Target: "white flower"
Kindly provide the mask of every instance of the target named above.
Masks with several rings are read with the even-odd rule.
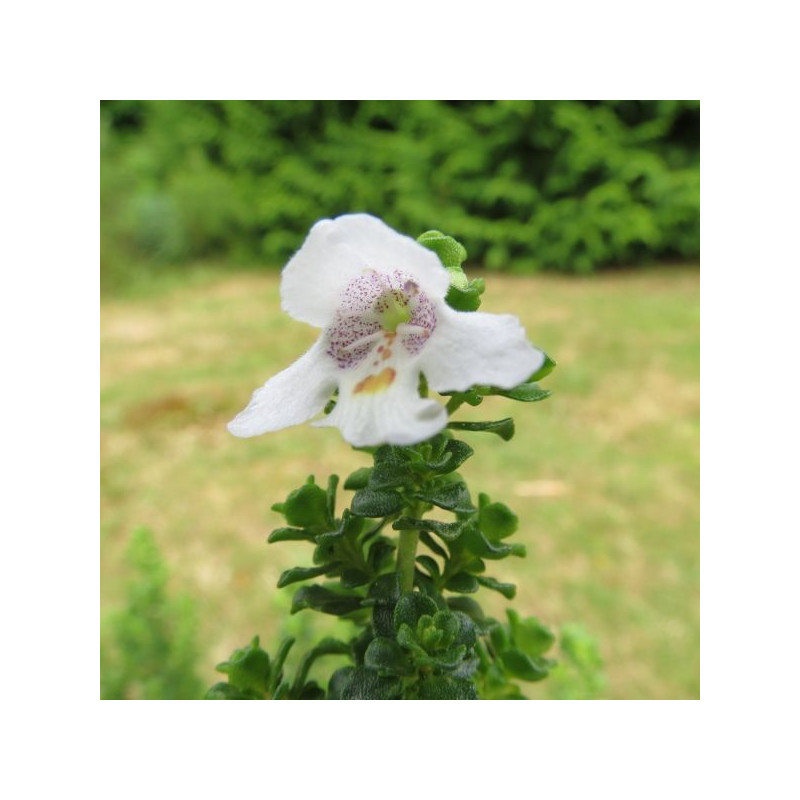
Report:
[[[447,414],[440,402],[419,396],[419,374],[423,372],[431,389],[440,392],[462,391],[481,383],[509,389],[529,378],[544,363],[544,354],[527,342],[524,330],[515,316],[452,310],[445,301],[450,275],[433,252],[367,214],[353,214],[315,223],[303,245],[283,269],[281,286],[282,308],[296,319],[323,329],[319,339],[300,359],[255,391],[249,404],[227,427],[235,436],[248,437],[302,423],[320,413],[336,388],[339,394],[333,412],[312,424],[338,427],[346,440],[357,447],[387,444],[408,445],[430,438],[447,424]]]

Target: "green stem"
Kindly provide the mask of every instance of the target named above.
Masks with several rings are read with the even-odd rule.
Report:
[[[407,593],[413,591],[416,552],[419,536],[419,530],[404,530],[399,532],[398,548],[397,553],[397,572],[399,577],[400,589],[402,593]]]

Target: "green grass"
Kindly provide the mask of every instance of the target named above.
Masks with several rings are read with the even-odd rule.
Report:
[[[500,561],[492,574],[518,583],[517,608],[554,626],[578,620],[601,642],[610,698],[697,698],[699,694],[699,276],[696,268],[667,268],[587,278],[489,276],[483,310],[518,314],[532,339],[560,362],[546,384],[555,394],[543,403],[524,405],[496,398],[458,414],[464,418],[516,417],[517,435],[509,444],[487,434],[466,434],[478,453],[462,470],[470,485],[513,507],[523,521],[516,539],[528,545],[528,558]],[[151,527],[173,574],[176,590],[188,591],[197,601],[204,652],[200,673],[209,685],[217,679],[212,667],[257,633],[268,643],[288,629],[296,633],[312,615],[307,611],[285,622],[291,589],[274,588],[282,569],[310,562],[310,548],[294,543],[266,545],[266,536],[281,520],[269,507],[313,472],[323,480],[332,470],[342,475],[365,463],[365,455],[352,452],[335,430],[300,427],[249,440],[235,439],[224,424],[246,404],[253,389],[305,351],[317,333],[280,312],[277,273],[217,277],[212,273],[188,286],[171,283],[129,297],[103,300],[101,323],[102,347],[102,604],[106,611],[122,602],[123,555],[130,532],[139,525]],[[499,615],[508,601],[485,590],[481,600]],[[547,682],[534,688],[532,696],[547,697]]]

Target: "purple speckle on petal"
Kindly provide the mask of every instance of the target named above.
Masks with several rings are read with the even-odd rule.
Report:
[[[392,274],[370,271],[352,280],[344,289],[336,315],[327,332],[328,340],[327,352],[342,369],[354,367],[371,353],[386,332],[381,323],[391,306],[401,308],[407,316],[407,327],[417,329],[412,332],[404,332],[400,325],[398,340],[410,354],[415,355],[421,351],[436,326],[437,318],[433,304],[410,276],[396,269]]]

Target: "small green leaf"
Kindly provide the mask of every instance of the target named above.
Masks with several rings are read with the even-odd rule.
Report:
[[[505,627],[498,623],[494,622],[489,629],[489,635],[491,643],[496,653],[500,653],[506,650],[511,646],[511,642],[509,634]]]
[[[415,560],[427,570],[432,578],[438,578],[440,575],[440,571],[438,563],[432,557],[425,555],[419,555]]]
[[[355,568],[344,568],[340,577],[341,585],[345,588],[354,588],[368,584],[371,577],[369,573]]]
[[[513,599],[516,594],[516,585],[509,583],[504,583],[496,580],[496,579],[484,576],[475,576],[480,585],[498,592],[508,599]]]
[[[374,451],[374,460],[375,464],[390,463],[404,463],[408,462],[413,452],[408,448],[396,445],[382,445]]]
[[[425,501],[444,509],[459,513],[468,513],[475,510],[472,504],[468,488],[463,481],[457,481],[426,487],[420,492],[414,495],[415,498]]]
[[[328,699],[334,700],[338,700],[342,699],[342,694],[350,682],[355,668],[351,666],[345,666],[335,671],[331,676],[328,686]]]
[[[549,673],[547,662],[542,659],[532,659],[520,651],[515,649],[510,649],[500,654],[500,659],[507,672],[513,677],[523,680],[533,682],[543,680]]]
[[[362,599],[356,596],[342,595],[319,585],[314,585],[300,588],[294,595],[290,613],[294,614],[302,610],[309,608],[328,614],[340,616],[356,611],[362,607]]]
[[[325,700],[325,691],[314,682],[306,683],[297,693],[292,693],[292,699],[303,700]]]
[[[295,639],[292,637],[288,637],[282,640],[273,662],[273,675],[280,671],[281,671],[289,652],[295,643]]]
[[[255,636],[247,647],[236,649],[228,661],[218,664],[215,670],[227,675],[229,684],[243,691],[254,691],[262,694],[268,691],[271,669],[269,655],[259,646],[259,637]]]
[[[473,388],[465,392],[460,394],[464,397],[464,401],[469,405],[473,407],[477,407],[483,402],[484,398],[479,392]]]
[[[453,610],[461,612],[480,625],[487,620],[482,609],[478,603],[473,598],[464,596],[457,597],[451,597],[447,598],[447,606]]]
[[[513,436],[515,431],[513,419],[509,418],[496,421],[482,422],[452,422],[448,423],[447,427],[454,430],[460,430],[482,432],[482,431],[494,433],[505,441],[509,441]]]
[[[314,662],[320,657],[330,655],[351,655],[351,649],[349,644],[330,637],[326,637],[317,645],[305,655],[298,669],[292,689],[292,695],[302,699],[316,699],[314,698],[298,696],[303,692],[309,672]]]
[[[374,573],[380,572],[388,557],[393,553],[396,548],[395,544],[384,537],[378,537],[369,547],[367,555],[367,561],[370,568]]]
[[[365,522],[363,518],[356,517],[352,515],[349,509],[345,509],[339,524],[335,530],[329,530],[316,536],[315,541],[319,546],[331,545],[337,540],[350,536],[355,537],[359,535],[363,529]]]
[[[276,693],[283,676],[283,667],[289,652],[295,643],[293,636],[283,640],[280,645],[272,665],[270,685],[270,692],[273,696],[273,699],[277,699]]]
[[[333,565],[328,564],[318,567],[312,567],[308,568],[298,567],[291,568],[283,572],[278,580],[277,587],[282,588],[294,583],[314,578],[324,574],[332,569]]]
[[[326,491],[314,483],[314,479],[311,475],[306,484],[290,493],[284,503],[274,505],[272,509],[284,514],[290,526],[298,528],[306,528],[318,530],[323,530],[328,526],[330,519],[328,515],[328,495]]]
[[[372,630],[376,636],[391,637],[395,636],[395,631],[393,621],[393,613],[392,608],[385,606],[375,605],[372,611]]]
[[[478,627],[469,615],[459,610],[453,609],[452,614],[458,621],[459,625],[459,629],[454,639],[454,644],[459,646],[463,645],[470,650],[476,645],[478,634]]]
[[[475,407],[480,405],[484,401],[484,396],[479,391],[479,387],[472,387],[467,390],[460,392],[441,392],[445,396],[449,396],[458,400],[458,405],[465,402],[469,405]]]
[[[400,699],[402,692],[402,684],[399,679],[380,676],[377,671],[363,667],[355,667],[348,674],[348,680],[346,684],[341,690],[341,700],[389,700]]]
[[[447,541],[454,541],[460,536],[463,527],[462,522],[446,523],[430,519],[417,519],[404,516],[397,519],[391,526],[396,530],[412,530],[429,531],[435,533],[443,539]]]
[[[518,517],[508,507],[501,503],[490,503],[487,495],[481,494],[479,498],[479,524],[481,529],[490,540],[496,541],[506,538],[514,533],[518,527]]]
[[[521,544],[507,544],[490,541],[479,528],[474,519],[464,525],[464,531],[461,540],[466,548],[475,555],[483,559],[498,560],[513,555],[524,557],[526,548]]]
[[[463,245],[451,236],[446,235],[439,231],[431,230],[422,234],[417,238],[417,242],[436,253],[443,265],[448,268],[460,267],[467,257],[467,252]]]
[[[448,646],[455,642],[461,630],[461,620],[459,615],[448,610],[441,610],[436,613],[433,618],[433,625],[444,634],[442,641]]]
[[[446,582],[445,588],[451,591],[462,594],[470,594],[476,592],[479,586],[477,578],[475,576],[465,572],[462,572],[455,575]]]
[[[352,538],[358,536],[364,528],[364,520],[360,517],[355,517],[350,513],[350,509],[346,508],[343,513],[338,527],[334,530],[319,534],[316,538],[317,545],[331,545],[338,539],[342,539],[348,536]]]
[[[365,488],[368,484],[370,475],[373,469],[369,467],[364,467],[358,469],[349,475],[345,481],[343,487],[346,490],[355,490]]]
[[[472,312],[477,310],[481,304],[481,296],[485,290],[485,282],[481,279],[476,279],[468,282],[467,286],[460,286],[453,282],[451,277],[451,284],[449,288],[445,299],[448,305],[455,310],[465,312]]]
[[[477,700],[478,696],[474,684],[466,679],[447,676],[432,676],[419,682],[418,691],[419,700]]]
[[[313,542],[315,539],[315,534],[307,530],[287,527],[283,527],[273,530],[270,534],[267,540],[270,543],[286,541],[308,541]]]
[[[212,686],[205,695],[205,700],[254,700],[265,699],[261,694],[248,690],[242,690],[232,685],[220,682]]]
[[[448,441],[439,459],[426,462],[426,466],[431,470],[439,474],[445,474],[453,472],[457,469],[469,458],[474,454],[474,450],[466,443],[459,440],[453,439]]]
[[[506,612],[508,617],[511,631],[511,635],[515,645],[528,656],[533,657],[541,656],[552,647],[556,639],[554,634],[534,617],[522,619],[517,612],[508,608]]]
[[[400,595],[399,580],[396,572],[391,573],[382,575],[376,579],[368,589],[368,598],[364,605],[372,605],[372,625],[375,635],[394,637],[393,611]]]
[[[375,518],[389,516],[402,510],[404,503],[402,497],[397,492],[390,490],[378,490],[370,488],[365,488],[357,491],[353,497],[351,508],[353,514],[357,516]]]
[[[492,387],[491,394],[505,397],[522,402],[537,402],[545,399],[553,393],[549,390],[540,388],[537,383],[523,383],[511,389],[507,390],[503,390]]]
[[[336,492],[339,481],[339,475],[333,474],[329,476],[326,495],[327,503],[327,508],[326,508],[329,520],[335,520]]]
[[[277,687],[274,692],[272,698],[274,700],[286,700],[291,699],[291,685],[287,682],[281,682]]]
[[[373,468],[369,480],[369,487],[376,490],[392,488],[405,485],[413,478],[414,473],[406,463],[386,461],[388,462],[379,463]]]
[[[401,596],[396,605],[394,611],[394,626],[397,631],[404,624],[409,625],[412,629],[416,628],[417,623],[421,616],[426,615],[432,616],[439,610],[435,602],[427,596],[417,592],[409,592]]]
[[[350,645],[346,642],[330,637],[324,637],[310,652],[314,654],[314,658],[327,655],[348,655],[351,651]]]
[[[449,557],[448,553],[438,544],[428,532],[422,531],[420,534],[420,541],[426,545],[430,550],[441,557],[446,561]]]
[[[400,676],[412,674],[414,669],[406,653],[400,645],[391,638],[381,637],[375,637],[367,648],[364,658],[364,666],[377,670],[382,675],[391,675]]]
[[[486,566],[482,559],[478,557],[472,558],[464,564],[464,571],[467,571],[476,574],[485,572]]]
[[[368,590],[368,597],[373,604],[394,607],[401,594],[399,586],[399,579],[396,573],[382,575],[375,580]]]
[[[438,651],[433,655],[416,655],[414,661],[421,666],[430,666],[440,670],[449,672],[464,667],[466,649],[463,645],[442,651]]]

